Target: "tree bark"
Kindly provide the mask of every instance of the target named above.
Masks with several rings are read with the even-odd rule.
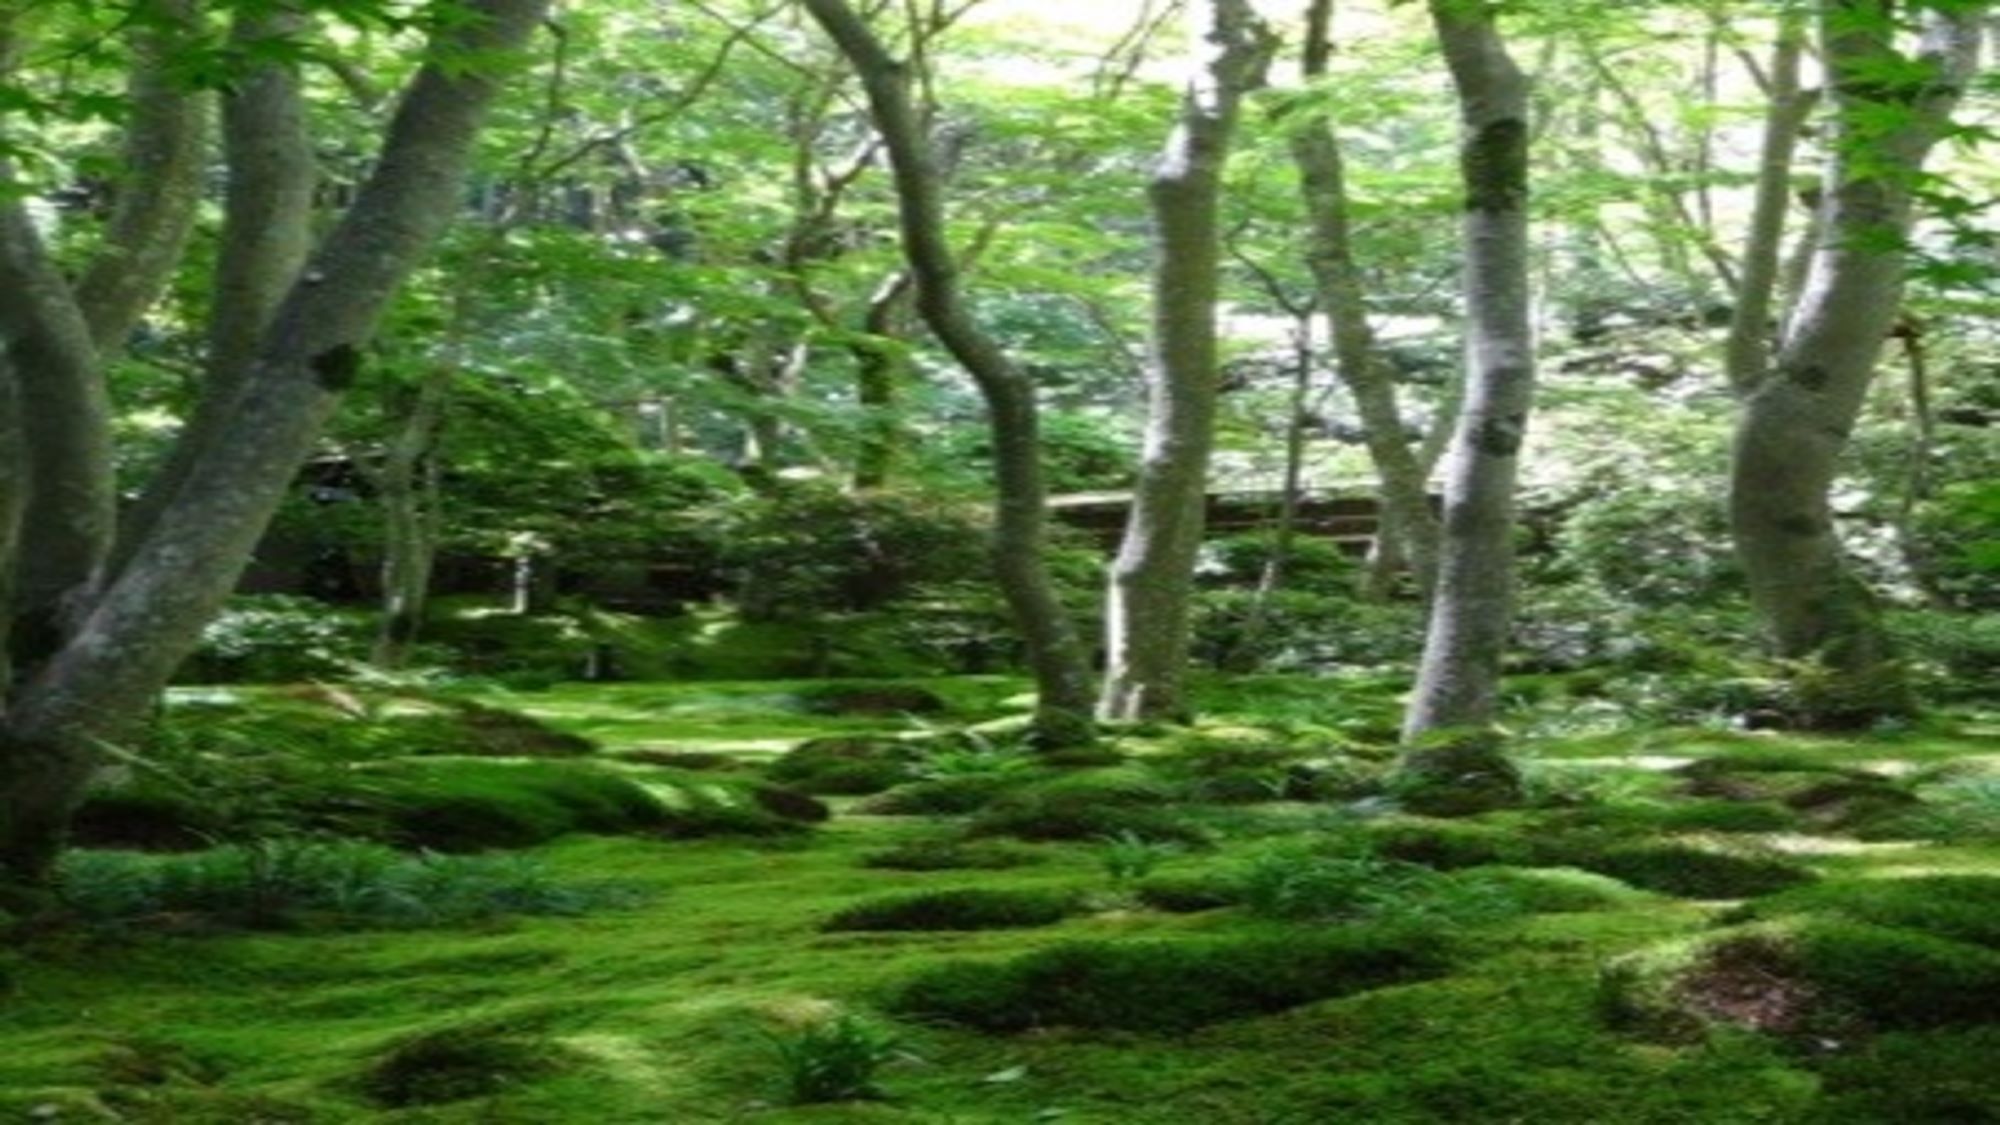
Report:
[[[1731,522],[1754,604],[1780,658],[1794,664],[1792,718],[1806,727],[1845,727],[1908,711],[1913,705],[1906,681],[1891,655],[1871,594],[1847,571],[1833,523],[1829,492],[1885,342],[1898,316],[1905,270],[1902,244],[1912,226],[1915,188],[1925,157],[1949,127],[1951,114],[1977,65],[1980,10],[1928,14],[1916,68],[1896,50],[1892,7],[1881,0],[1825,0],[1819,6],[1822,52],[1829,70],[1835,132],[1809,274],[1768,376],[1746,395],[1736,437],[1731,487]]]
[[[1216,320],[1219,295],[1221,178],[1244,94],[1261,83],[1276,41],[1246,0],[1197,0],[1188,7],[1196,67],[1184,91],[1179,117],[1151,180],[1149,196],[1156,229],[1152,355],[1147,366],[1148,414],[1141,464],[1124,538],[1111,570],[1106,621],[1107,669],[1098,713],[1107,720],[1186,719],[1189,709],[1184,686],[1188,655],[1193,568],[1203,535],[1208,465],[1213,445],[1220,376]]]
[[[1533,395],[1534,365],[1528,294],[1528,81],[1507,53],[1490,10],[1447,0],[1433,0],[1431,12],[1458,93],[1463,125],[1462,173],[1465,187],[1466,396],[1445,469],[1445,506],[1437,585],[1419,676],[1403,730],[1410,741],[1434,729],[1483,725],[1492,720],[1512,612],[1515,479]]]
[[[903,433],[895,413],[900,390],[910,376],[908,352],[904,339],[910,304],[911,286],[908,271],[898,271],[877,287],[864,314],[864,330],[870,338],[851,347],[856,366],[856,401],[865,413],[854,460],[853,487],[857,490],[879,489],[888,483],[894,471]]]
[[[203,381],[196,403],[162,465],[124,516],[113,571],[121,569],[135,544],[142,540],[236,403],[261,336],[311,253],[313,200],[319,177],[298,73],[275,61],[247,74],[223,102],[223,135],[227,173],[223,228],[212,290]],[[244,51],[265,40],[297,38],[311,23],[293,8],[243,9],[232,29],[232,45]]]
[[[998,493],[994,550],[996,578],[1023,638],[1039,692],[1035,723],[1037,740],[1050,747],[1075,744],[1092,738],[1090,676],[1084,647],[1057,593],[1046,562],[1046,491],[1040,459],[1038,411],[1034,383],[985,332],[961,302],[957,263],[946,237],[940,171],[910,94],[908,69],[893,58],[846,0],[804,0],[805,6],[855,68],[863,84],[874,122],[889,152],[896,188],[903,250],[915,285],[917,311],[937,339],[974,380],[987,404],[994,449]]]
[[[1800,88],[1800,69],[1805,43],[1805,29],[1799,21],[1785,18],[1768,72],[1770,103],[1766,115],[1753,209],[1740,265],[1740,278],[1725,352],[1728,381],[1738,396],[1754,391],[1768,376],[1775,328],[1773,311],[1778,293],[1787,215],[1791,205],[1791,173],[1800,133],[1818,95]]]
[[[227,595],[342,390],[353,380],[365,346],[394,290],[435,242],[456,210],[475,134],[498,88],[498,75],[488,66],[467,70],[465,58],[489,59],[516,51],[542,19],[547,0],[483,0],[470,6],[471,18],[444,24],[431,58],[414,78],[389,127],[381,158],[354,204],[277,311],[259,346],[243,391],[217,442],[204,450],[156,524],[59,653],[16,691],[0,737],[0,885],[33,886],[44,882],[61,844],[63,828],[96,768],[99,743],[117,738],[142,716]]]
[[[1406,437],[1396,384],[1369,324],[1365,281],[1355,257],[1343,154],[1325,114],[1313,113],[1296,123],[1289,139],[1311,225],[1308,261],[1331,326],[1340,375],[1356,404],[1368,453],[1377,475],[1382,532],[1377,537],[1397,547],[1382,554],[1391,559],[1406,558],[1423,601],[1429,602],[1435,582],[1439,530],[1429,497],[1428,470]],[[1308,10],[1303,76],[1309,84],[1325,79],[1330,61],[1332,0],[1313,0]]]
[[[454,372],[441,366],[400,397],[403,401],[396,429],[388,444],[376,486],[383,516],[384,550],[381,572],[382,594],[381,616],[371,661],[378,667],[391,670],[403,668],[425,622],[442,518],[436,443]]]

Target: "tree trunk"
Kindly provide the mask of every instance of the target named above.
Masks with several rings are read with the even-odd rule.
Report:
[[[1731,487],[1731,522],[1754,604],[1781,659],[1794,663],[1793,719],[1811,727],[1854,727],[1913,706],[1906,681],[1891,654],[1870,593],[1847,572],[1833,522],[1829,493],[1844,449],[1899,309],[1904,275],[1901,242],[1911,228],[1916,183],[1926,155],[1949,126],[1950,116],[1977,63],[1979,11],[1928,15],[1918,67],[1895,50],[1893,13],[1883,0],[1826,0],[1820,6],[1822,50],[1830,75],[1836,135],[1820,205],[1819,234],[1807,279],[1768,376],[1746,396],[1736,437]]]
[[[1276,42],[1245,0],[1196,0],[1188,9],[1197,66],[1183,95],[1180,116],[1149,186],[1158,251],[1154,285],[1153,352],[1147,367],[1148,413],[1142,460],[1124,537],[1111,571],[1106,619],[1107,669],[1098,713],[1106,719],[1185,719],[1189,713],[1185,690],[1193,568],[1204,530],[1207,471],[1213,440],[1220,379],[1216,321],[1219,289],[1221,177],[1244,92],[1260,84]]]
[[[1406,740],[1440,728],[1479,726],[1492,721],[1512,611],[1515,478],[1532,400],[1534,373],[1528,286],[1528,83],[1507,53],[1490,11],[1446,0],[1434,0],[1431,11],[1458,92],[1463,122],[1462,172],[1466,191],[1465,217],[1466,395],[1445,470],[1445,507],[1437,586],[1417,685],[1404,726]]]
[[[1245,672],[1254,669],[1258,652],[1270,621],[1271,602],[1284,587],[1297,538],[1298,516],[1302,500],[1310,393],[1317,357],[1314,336],[1314,309],[1309,304],[1294,315],[1292,385],[1288,396],[1280,506],[1269,547],[1237,650],[1223,654],[1222,668]]]
[[[1781,25],[1769,73],[1769,98],[1753,209],[1740,267],[1740,277],[1725,353],[1728,379],[1735,394],[1752,393],[1768,375],[1775,328],[1773,310],[1778,294],[1786,220],[1791,203],[1791,171],[1799,137],[1818,95],[1799,88],[1805,31],[1799,20],[1786,18]]]
[[[384,553],[381,573],[382,609],[372,660],[378,668],[402,669],[425,621],[441,525],[440,496],[436,441],[453,373],[441,368],[423,380],[409,396],[399,427],[389,443],[376,487],[384,521]]]
[[[864,412],[861,434],[854,459],[853,486],[856,490],[878,489],[887,484],[894,470],[898,450],[904,436],[895,413],[900,389],[909,377],[909,359],[905,337],[911,290],[908,271],[899,271],[882,283],[871,298],[864,317],[864,330],[870,338],[851,347],[856,366],[856,402]]]
[[[916,289],[917,310],[929,329],[976,382],[987,404],[994,449],[998,493],[994,553],[997,582],[1022,633],[1039,693],[1035,723],[1037,739],[1048,748],[1082,742],[1092,738],[1090,674],[1083,644],[1057,594],[1046,563],[1046,492],[1040,459],[1038,411],[1034,383],[982,329],[961,302],[956,259],[946,238],[940,172],[911,96],[908,69],[891,56],[846,0],[804,0],[806,7],[856,69],[865,88],[875,125],[889,151],[896,187],[903,248]]]
[[[485,0],[470,6],[481,17],[442,24],[433,57],[416,75],[392,122],[376,169],[303,278],[289,293],[266,331],[238,402],[217,441],[204,450],[150,532],[59,652],[15,692],[0,740],[0,885],[33,886],[46,882],[68,815],[82,798],[103,742],[117,739],[141,718],[227,595],[342,390],[354,379],[361,352],[394,291],[438,238],[456,210],[473,139],[498,88],[491,69],[467,70],[464,59],[511,56],[543,18],[546,0]]]
[[[1438,522],[1429,501],[1428,472],[1407,438],[1395,381],[1378,345],[1368,319],[1365,279],[1355,258],[1343,155],[1326,116],[1315,112],[1295,124],[1289,139],[1311,225],[1308,259],[1319,294],[1330,321],[1341,378],[1355,401],[1368,453],[1377,475],[1382,532],[1377,541],[1393,546],[1379,553],[1377,574],[1385,576],[1406,558],[1423,601],[1429,601],[1434,584],[1438,546]],[[1309,84],[1325,79],[1330,61],[1332,0],[1313,0],[1308,12],[1303,76]]]

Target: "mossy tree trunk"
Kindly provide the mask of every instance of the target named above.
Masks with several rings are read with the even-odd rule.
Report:
[[[1465,398],[1445,468],[1445,506],[1437,583],[1417,685],[1405,721],[1405,738],[1414,741],[1432,730],[1483,726],[1494,718],[1502,659],[1512,618],[1515,479],[1533,395],[1534,361],[1529,311],[1528,164],[1529,130],[1528,82],[1508,53],[1490,10],[1449,0],[1434,0],[1431,12],[1458,94],[1463,125],[1462,168],[1464,187],[1464,301],[1467,320]]]
[[[340,394],[353,381],[361,354],[393,293],[437,239],[457,209],[474,136],[497,92],[499,71],[491,65],[468,70],[463,60],[507,58],[525,41],[544,16],[546,0],[475,0],[471,18],[441,24],[431,59],[415,74],[390,124],[380,159],[349,211],[333,229],[306,272],[290,286],[260,338],[233,407],[120,570],[75,607],[74,623],[47,660],[19,671],[0,730],[0,886],[31,889],[47,883],[70,813],[83,797],[103,744],[118,740],[146,715],[174,669],[227,596]],[[40,379],[100,380],[98,371],[72,366],[26,369],[38,356],[15,347],[21,320],[8,319],[9,371],[21,385]],[[54,326],[63,329],[82,317],[53,290],[32,311],[62,314]],[[30,476],[30,502],[53,482]]]
[[[1849,726],[1908,711],[1913,705],[1907,683],[1892,656],[1872,595],[1847,569],[1834,525],[1829,491],[1899,308],[1905,272],[1904,243],[1913,221],[1915,194],[1925,157],[1950,126],[1951,114],[1978,64],[1980,10],[1930,11],[1914,55],[1897,50],[1897,14],[1881,0],[1827,0],[1819,6],[1821,47],[1830,72],[1834,134],[1807,278],[1767,372],[1736,373],[1744,400],[1734,448],[1730,504],[1737,551],[1748,576],[1751,598],[1780,658],[1795,663],[1794,719],[1807,726]]]
[[[889,154],[895,182],[902,247],[915,289],[915,307],[924,324],[974,381],[986,403],[994,450],[997,500],[993,551],[996,579],[1024,641],[1038,691],[1035,727],[1038,740],[1049,748],[1088,741],[1093,736],[1091,679],[1086,652],[1073,622],[1059,598],[1047,563],[1046,494],[1039,439],[1039,412],[1035,384],[969,313],[959,289],[960,266],[946,236],[942,171],[912,96],[910,67],[891,55],[863,18],[846,0],[804,0],[806,8],[853,66],[863,84],[873,121]]]
[[[1140,469],[1124,537],[1111,569],[1106,617],[1107,667],[1098,711],[1104,719],[1185,719],[1189,710],[1184,684],[1188,660],[1193,569],[1204,531],[1206,491],[1220,383],[1216,319],[1219,289],[1221,181],[1243,95],[1261,83],[1276,42],[1246,0],[1198,0],[1187,7],[1196,68],[1183,93],[1179,118],[1161,156],[1149,188],[1157,257],[1154,277],[1152,354],[1146,368],[1148,410]]]

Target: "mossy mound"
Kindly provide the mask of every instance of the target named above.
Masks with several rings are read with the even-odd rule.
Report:
[[[1149,908],[1168,913],[1195,913],[1240,905],[1245,897],[1241,878],[1232,872],[1210,872],[1206,873],[1172,873],[1152,876],[1140,881],[1133,892],[1138,901]]]
[[[476,1023],[435,1030],[397,1041],[380,1052],[360,1077],[360,1090],[374,1104],[390,1109],[443,1104],[490,1096],[514,1087],[556,1075],[575,1063],[572,1053],[543,1036],[498,1023]]]
[[[1642,832],[1666,832],[1772,833],[1796,830],[1805,822],[1797,811],[1778,801],[1735,801],[1723,799],[1688,799],[1667,801],[1612,802],[1585,806],[1550,814],[1544,823],[1569,828],[1593,828]]]
[[[532,846],[572,832],[620,834],[660,830],[671,822],[670,810],[650,792],[624,776],[586,765],[550,762],[504,762],[470,759],[424,759],[380,764],[355,774],[351,787],[319,795],[320,810],[362,835],[402,846],[456,852]]]
[[[1808,866],[1780,855],[1704,840],[1661,840],[1611,844],[1600,850],[1593,846],[1556,844],[1553,849],[1572,865],[1614,877],[1635,887],[1691,899],[1724,899],[1745,898],[1777,892],[1812,881],[1817,876]]]
[[[923,757],[921,749],[909,741],[890,738],[851,736],[838,736],[810,740],[791,750],[771,764],[766,772],[772,779],[817,795],[865,795],[879,793],[914,778],[914,769]]]
[[[891,999],[892,1009],[907,1016],[952,1022],[992,1032],[1017,1032],[1051,1025],[1173,1034],[1232,1019],[1280,1011],[1321,1000],[1442,973],[1447,963],[1443,945],[1435,936],[1404,930],[1353,927],[1283,938],[1189,941],[1082,942],[1047,947],[1002,963],[956,963],[930,970],[907,982]]]
[[[2000,949],[2000,876],[1944,874],[1903,877],[1829,881],[1780,893],[1745,905],[1734,916],[1741,920],[1778,918],[1790,915],[1821,916],[1921,932],[1938,937]]]
[[[1694,797],[1783,806],[1813,826],[1837,830],[1868,824],[1915,806],[1916,798],[1888,778],[1864,770],[1832,768],[1798,752],[1769,751],[1762,753],[1736,753],[1700,760],[1682,768],[1683,792]]]
[[[1524,793],[1520,771],[1504,752],[1504,738],[1494,730],[1452,730],[1435,731],[1404,752],[1387,782],[1388,789],[1405,809],[1424,816],[1453,817],[1476,815],[1522,804]]]
[[[1076,909],[1077,897],[1069,893],[1039,890],[961,888],[916,893],[869,900],[846,907],[822,924],[821,929],[828,932],[964,931],[1040,927],[1061,921]]]
[[[1135,770],[1114,769],[1083,772],[1037,783],[1007,793],[981,810],[967,828],[973,836],[1004,836],[1033,841],[1092,840],[1129,835],[1145,841],[1204,844],[1207,835],[1171,807],[1176,794],[1172,788]]]
[[[1040,863],[1041,857],[1033,851],[993,841],[968,841],[960,839],[915,840],[892,848],[865,854],[861,859],[862,866],[871,868],[921,872],[952,870],[1000,870]]]
[[[1840,1039],[1876,1030],[1914,1030],[1988,1023],[2000,1005],[2000,952],[1903,929],[1810,918],[1739,927],[1620,958],[1606,967],[1601,982],[1601,1009],[1614,1026],[1669,1040],[1687,1039],[1715,1026],[1733,1026],[1766,1033]]]
[[[665,810],[657,834],[676,839],[737,835],[750,836],[776,836],[794,834],[832,817],[828,805],[811,796],[779,785],[695,771],[691,773],[655,773],[646,777],[645,788]]]
[[[1994,1081],[1994,1060],[2000,1059],[2000,1026],[1942,1031],[1886,1033],[1819,1062],[1824,1096],[1814,1118],[1816,1122],[1868,1125],[1892,1122],[1902,1125],[1955,1125],[2000,1121],[2000,1082]]]
[[[855,811],[870,815],[905,816],[957,816],[977,812],[1007,793],[1032,780],[1018,775],[990,774],[968,774],[908,782],[867,798],[857,804]]]
[[[401,754],[437,754],[500,757],[566,758],[593,754],[599,747],[589,738],[554,728],[538,719],[518,712],[467,701],[449,700],[428,713],[384,718],[382,739]]]
[[[948,710],[947,701],[937,693],[921,686],[906,684],[834,683],[803,692],[803,701],[809,713],[840,716],[891,716],[905,714],[934,714]]]
[[[1513,901],[1523,910],[1533,913],[1577,913],[1630,907],[1647,899],[1647,894],[1609,876],[1574,868],[1538,868],[1490,866],[1469,868],[1453,873],[1452,881],[1464,886],[1488,889]]]
[[[1369,823],[1364,827],[1365,839],[1376,854],[1391,859],[1446,870],[1487,865],[1525,863],[1531,859],[1532,848],[1528,840],[1515,831],[1497,826],[1470,822],[1404,817],[1395,817]]]

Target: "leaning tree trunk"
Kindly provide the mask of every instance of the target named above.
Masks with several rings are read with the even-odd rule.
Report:
[[[1459,96],[1463,125],[1462,173],[1465,187],[1464,279],[1467,326],[1465,399],[1445,468],[1445,507],[1437,584],[1418,681],[1405,722],[1404,737],[1412,741],[1434,729],[1480,727],[1492,721],[1512,612],[1514,509],[1517,464],[1532,402],[1534,372],[1529,307],[1529,257],[1527,209],[1528,83],[1507,52],[1489,10],[1447,0],[1434,0],[1431,10]],[[1426,762],[1406,759],[1405,768],[1429,769]]]
[[[983,330],[961,301],[957,260],[946,238],[940,169],[911,96],[909,67],[893,58],[847,0],[804,0],[805,6],[855,68],[865,88],[873,119],[888,151],[895,180],[903,249],[916,288],[917,314],[975,382],[987,404],[994,449],[998,493],[994,542],[995,577],[1023,637],[1039,692],[1035,723],[1037,741],[1051,748],[1090,740],[1091,678],[1085,650],[1051,578],[1046,559],[1046,495],[1039,444],[1039,416],[1034,383]]]
[[[1429,494],[1429,470],[1406,435],[1395,380],[1369,324],[1365,280],[1355,256],[1343,154],[1325,113],[1313,112],[1293,125],[1290,142],[1312,228],[1307,258],[1331,326],[1340,375],[1353,398],[1362,424],[1365,446],[1377,475],[1382,528],[1377,540],[1394,546],[1382,553],[1388,560],[1407,560],[1422,599],[1428,603],[1434,585],[1439,533]],[[1303,76],[1309,84],[1325,79],[1331,58],[1332,0],[1313,0],[1308,11]]]
[[[145,715],[170,675],[226,598],[340,394],[353,381],[363,348],[395,290],[435,242],[455,212],[476,133],[498,89],[491,63],[469,70],[464,60],[504,58],[517,50],[544,16],[547,0],[480,0],[468,6],[475,18],[442,23],[433,57],[415,76],[390,125],[381,158],[353,205],[278,309],[262,338],[236,407],[122,570],[95,599],[64,646],[13,694],[0,736],[0,889],[32,890],[47,883],[69,818],[96,769],[102,744],[120,738]]]
[[[1794,720],[1811,727],[1853,726],[1910,710],[1913,704],[1908,685],[1892,656],[1871,593],[1847,571],[1834,526],[1829,493],[1886,340],[1898,317],[1905,271],[1901,244],[1912,226],[1915,192],[1925,158],[1946,130],[1965,85],[1977,69],[1980,11],[1929,14],[1916,60],[1895,50],[1895,12],[1882,0],[1828,0],[1820,5],[1822,51],[1829,69],[1835,132],[1817,223],[1818,237],[1807,278],[1767,377],[1747,392],[1736,437],[1731,492],[1732,527],[1755,607],[1771,636],[1777,656],[1794,664]]]
[[[1148,412],[1142,461],[1123,541],[1111,569],[1106,625],[1107,669],[1098,712],[1106,719],[1184,719],[1189,711],[1185,691],[1193,570],[1204,529],[1207,475],[1220,385],[1216,320],[1219,288],[1221,178],[1244,93],[1260,84],[1276,42],[1246,0],[1198,0],[1188,6],[1197,66],[1184,93],[1180,113],[1149,187],[1159,258],[1155,269],[1153,351],[1147,367]]]

